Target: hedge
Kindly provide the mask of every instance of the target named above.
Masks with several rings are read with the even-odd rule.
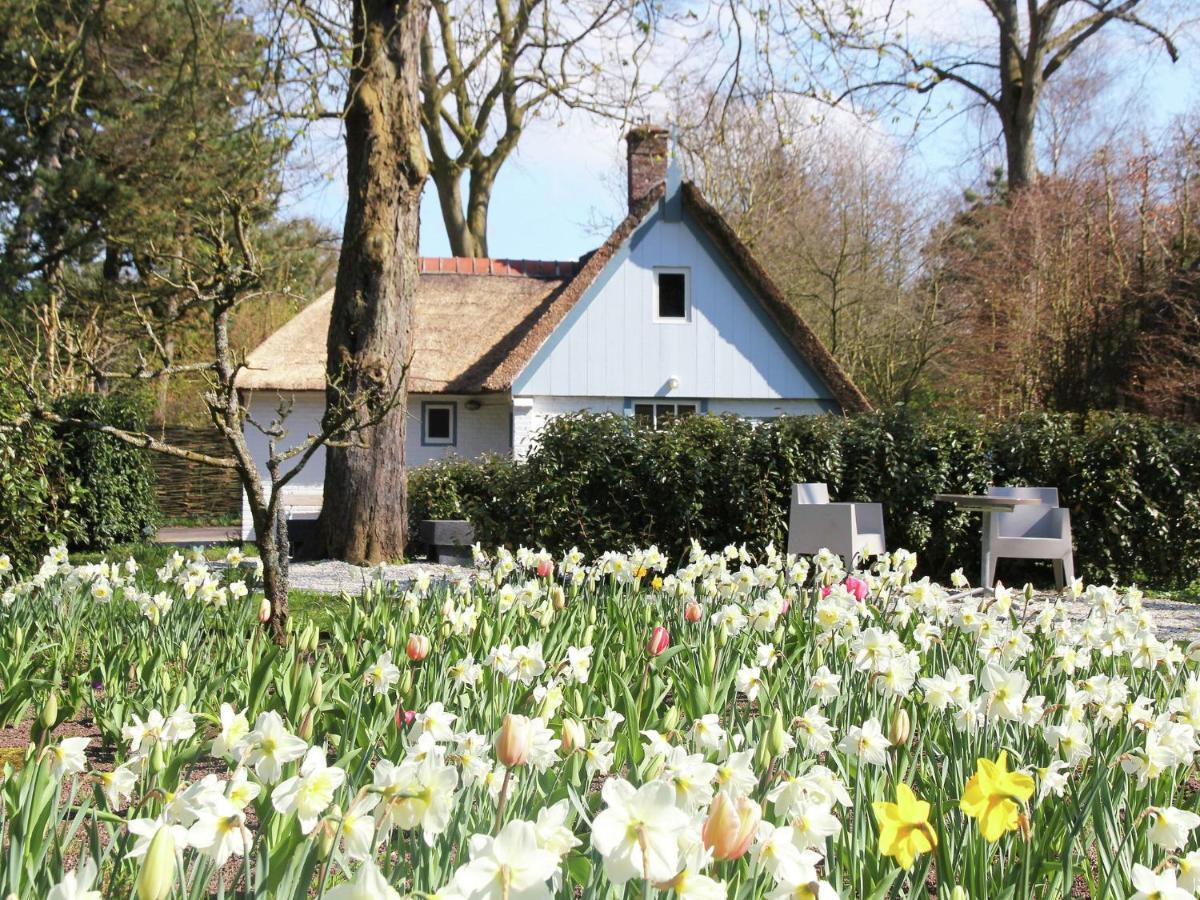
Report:
[[[147,451],[136,449],[96,431],[67,426],[53,426],[37,421],[0,428],[0,551],[22,566],[32,565],[49,546],[63,542],[74,549],[106,549],[114,544],[141,540],[156,525],[158,514],[154,494],[153,472]],[[64,398],[56,404],[56,411],[67,416],[94,418],[131,430],[142,430],[146,424],[145,406],[138,398],[121,394],[105,395],[88,394]],[[12,395],[0,395],[0,422],[21,421],[22,404]]]
[[[653,544],[675,558],[683,557],[693,537],[708,548],[743,542],[752,547],[785,546],[789,493],[792,482],[824,481],[836,499],[883,502],[889,546],[917,550],[925,573],[941,577],[960,565],[971,575],[979,565],[980,517],[933,501],[935,493],[981,493],[990,483],[1055,485],[1072,512],[1077,570],[1088,579],[1168,587],[1191,584],[1200,571],[1200,430],[1163,421],[1112,413],[1034,415],[996,423],[898,407],[887,411],[852,417],[788,417],[757,423],[733,417],[694,416],[662,431],[648,430],[628,417],[580,414],[552,419],[523,463],[494,457],[475,462],[453,459],[415,468],[409,478],[410,518],[467,518],[484,545],[538,545],[560,552],[574,546],[592,555],[608,549]],[[1002,562],[1001,577],[1027,574]]]

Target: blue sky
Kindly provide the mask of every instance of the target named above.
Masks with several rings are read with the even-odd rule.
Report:
[[[491,205],[488,249],[494,258],[573,259],[594,248],[602,239],[600,223],[617,219],[624,213],[623,162],[624,150],[619,125],[574,114],[562,120],[535,121],[526,133],[517,154],[501,169]],[[1158,131],[1175,115],[1200,109],[1200,43],[1190,39],[1183,47],[1184,59],[1172,66],[1163,51],[1120,41],[1108,48],[1111,57],[1102,64],[1119,74],[1119,85],[1102,95],[1097,127]],[[978,182],[979,119],[960,115],[936,128],[937,118],[925,123],[911,163],[931,184],[953,193]],[[309,216],[340,231],[345,209],[345,191],[339,135],[330,132],[313,144],[312,160],[303,185],[291,190],[286,210],[292,214]],[[450,253],[432,183],[423,194],[420,248],[421,255],[444,256]],[[872,140],[889,140],[875,131]]]

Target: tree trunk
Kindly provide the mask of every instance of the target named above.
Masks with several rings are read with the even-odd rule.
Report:
[[[367,445],[327,448],[323,506],[319,527],[327,551],[332,557],[359,564],[373,564],[404,555],[407,511],[404,464],[406,395],[402,381],[412,353],[412,299],[418,282],[416,261],[420,191],[427,173],[419,113],[418,50],[428,17],[428,0],[360,0],[354,6],[352,67],[345,115],[347,156],[348,203],[328,338],[328,376],[327,405],[331,410],[378,402],[397,402],[375,427],[362,435]]]

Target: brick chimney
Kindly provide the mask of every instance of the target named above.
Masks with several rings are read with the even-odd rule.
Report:
[[[632,129],[626,134],[628,205],[631,211],[641,200],[666,181],[669,151],[669,131],[665,128],[653,125],[642,125]]]

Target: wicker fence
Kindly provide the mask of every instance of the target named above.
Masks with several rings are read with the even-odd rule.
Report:
[[[228,522],[241,516],[241,491],[235,472],[197,463],[160,453],[151,453],[157,479],[156,492],[159,508],[164,522],[186,521],[198,524]],[[163,437],[170,443],[196,451],[223,456],[229,451],[221,438],[210,429],[182,426],[167,426]]]

